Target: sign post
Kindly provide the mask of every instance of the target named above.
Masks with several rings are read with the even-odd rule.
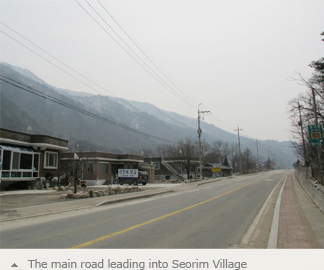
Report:
[[[320,182],[323,183],[322,178],[322,167],[320,151],[320,144],[323,144],[323,128],[322,124],[315,124],[317,125],[308,125],[308,129],[309,133],[310,144],[312,147],[317,146],[317,150],[319,167],[319,174]],[[315,114],[316,116],[316,111]],[[317,119],[316,122],[317,123]]]

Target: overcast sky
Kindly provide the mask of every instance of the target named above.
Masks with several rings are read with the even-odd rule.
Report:
[[[308,65],[312,61],[324,56],[324,45],[319,34],[324,31],[324,0],[292,1],[254,1],[156,0],[141,1],[137,0],[88,0],[93,9],[84,0],[48,1],[0,1],[1,61],[27,69],[48,83],[57,87],[103,95],[111,95],[133,100],[150,103],[162,109],[197,118],[198,104],[202,104],[199,109],[212,111],[204,120],[232,133],[240,125],[242,135],[261,140],[270,139],[282,141],[290,139],[290,121],[287,113],[289,100],[306,91],[305,87],[299,85],[290,78],[298,78],[297,72],[307,78],[311,76],[312,70]],[[56,57],[55,60],[39,48]],[[126,35],[119,26],[126,30]]]

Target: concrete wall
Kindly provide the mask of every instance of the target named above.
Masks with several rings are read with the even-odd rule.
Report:
[[[297,179],[301,184],[305,190],[322,211],[324,212],[324,186],[318,184],[318,189],[315,189],[315,184],[314,186],[315,179],[310,179],[311,175],[311,168],[307,167],[300,167],[295,170],[295,174]]]

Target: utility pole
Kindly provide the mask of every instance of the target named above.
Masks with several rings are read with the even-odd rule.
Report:
[[[307,157],[306,148],[304,136],[303,127],[301,112],[301,106],[299,102],[299,99],[298,101],[298,105],[300,120],[298,123],[298,124],[301,128],[302,139],[303,145],[304,159],[304,163],[306,167],[307,161]]]
[[[242,160],[241,155],[240,140],[240,136],[239,134],[240,130],[244,130],[243,129],[239,129],[239,125],[237,123],[237,130],[233,130],[236,131],[238,131],[238,141],[239,153],[240,169],[240,174],[242,174]]]
[[[201,115],[206,113],[210,113],[210,111],[200,111],[200,110],[199,106],[203,103],[200,103],[198,106],[198,128],[197,133],[198,131],[199,145],[199,156],[200,176],[200,180],[202,180],[202,163],[201,146],[201,135],[202,131],[200,127],[200,121]]]
[[[260,164],[259,160],[259,156],[258,145],[259,143],[257,139],[256,138],[255,144],[256,142],[257,152],[257,161],[260,166],[259,162]]]

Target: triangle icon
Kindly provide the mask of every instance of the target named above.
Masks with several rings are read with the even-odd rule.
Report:
[[[15,263],[10,267],[18,267]]]

